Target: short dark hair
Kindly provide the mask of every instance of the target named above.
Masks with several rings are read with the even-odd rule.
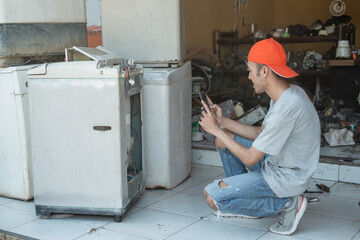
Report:
[[[257,76],[261,75],[260,74],[261,69],[265,66],[267,66],[272,72],[276,78],[280,80],[284,80],[286,81],[287,79],[279,75],[275,72],[269,67],[265,64],[256,63],[257,71]]]

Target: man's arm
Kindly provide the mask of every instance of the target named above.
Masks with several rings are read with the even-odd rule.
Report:
[[[222,142],[230,152],[240,159],[246,166],[251,167],[255,165],[261,158],[265,156],[265,153],[261,152],[254,147],[252,145],[249,149],[237,142],[220,128],[215,128],[212,132],[212,134],[216,136],[218,139],[222,141]]]
[[[236,142],[233,138],[226,134],[219,126],[219,122],[214,116],[206,104],[204,104],[202,100],[203,106],[207,110],[202,112],[203,117],[201,117],[199,123],[202,128],[209,133],[212,134],[221,141],[222,141],[228,150],[240,159],[249,167],[254,166],[266,153],[261,152],[252,146],[249,149]],[[244,128],[248,130],[241,130],[237,131],[249,136],[255,136],[257,132],[255,128],[239,123],[242,125],[238,125],[238,122],[234,123],[229,122],[230,128],[235,126],[239,126],[243,125],[251,128]],[[221,125],[224,120],[226,126],[226,118],[222,118]],[[259,127],[259,129],[263,130],[263,127]]]
[[[265,126],[263,125],[259,126],[261,127],[255,126],[251,126],[244,124],[241,123],[231,119],[227,118],[224,117],[221,122],[220,125],[221,127],[225,128],[230,131],[238,135],[246,138],[251,140],[255,140],[258,136],[263,130]]]
[[[251,140],[255,140],[260,133],[261,133],[264,128],[264,126],[263,125],[259,127],[246,125],[231,119],[227,118],[223,116],[221,108],[217,105],[213,103],[211,99],[207,96],[206,96],[208,101],[210,104],[209,106],[214,117],[219,125],[224,128],[238,135],[246,138]]]

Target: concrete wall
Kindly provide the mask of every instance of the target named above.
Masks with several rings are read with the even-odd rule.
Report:
[[[259,29],[267,33],[271,27],[275,26],[282,27],[286,27],[287,25],[299,23],[308,26],[319,19],[324,22],[331,17],[329,10],[329,5],[334,0],[248,0],[247,13],[244,26],[240,18],[238,29],[240,37],[247,35],[247,29],[248,23],[257,23]],[[233,4],[233,0],[185,0],[186,41],[186,49],[188,50],[201,44],[212,50],[213,41],[212,34],[214,29],[218,29],[222,31],[231,31],[234,25],[236,18],[236,12],[232,10]],[[100,8],[101,0],[86,0],[88,26],[94,25],[99,26],[100,24],[101,12]],[[359,28],[360,25],[360,15],[357,13],[360,8],[360,1],[356,0],[344,0],[347,7],[345,14],[352,16],[352,23]],[[333,43],[321,44],[311,44],[291,44],[291,46],[285,46],[297,50],[317,47],[320,51],[326,51]],[[356,31],[356,45],[360,47],[360,31]]]
[[[212,50],[212,33],[214,29],[218,29],[222,31],[231,31],[235,23],[237,13],[233,9],[233,0],[185,0],[186,35],[186,48],[189,49],[201,44]],[[275,0],[249,0],[247,8],[248,16],[245,20],[245,25],[242,24],[242,19],[240,19],[238,28],[239,36],[243,36],[247,34],[247,23],[257,23],[259,28],[265,30],[265,31],[271,28],[274,24],[275,19],[273,14],[275,10]]]
[[[247,16],[245,27],[240,22],[238,30],[240,37],[247,34],[247,23],[253,22],[258,24],[258,27],[266,33],[272,26],[285,27],[291,24],[295,24],[299,23],[308,26],[319,19],[324,22],[331,17],[329,10],[329,5],[334,0],[248,0]],[[232,11],[233,0],[185,0],[186,28],[186,48],[189,49],[201,44],[212,50],[212,30],[217,29],[224,31],[230,31],[233,27],[236,17],[236,12]],[[360,8],[360,1],[356,0],[344,0],[347,7],[345,14],[352,16],[352,22],[356,27],[360,27],[360,16],[358,12]],[[307,44],[303,45],[299,44],[291,44],[293,48],[312,48],[327,49],[331,43],[329,44]],[[360,47],[360,31],[356,31],[356,45]]]

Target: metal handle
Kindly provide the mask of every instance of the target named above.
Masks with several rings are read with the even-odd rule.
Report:
[[[111,130],[111,126],[93,126],[93,129],[99,131],[107,131]]]

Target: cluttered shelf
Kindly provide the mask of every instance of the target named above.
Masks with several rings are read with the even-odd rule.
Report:
[[[323,36],[319,35],[321,36],[292,36],[288,38],[273,38],[277,41],[281,43],[306,43],[327,42],[336,42],[339,40],[337,36]],[[256,38],[250,37],[252,38],[220,38],[217,40],[217,44],[221,45],[226,44],[235,44],[233,43],[242,44],[252,44],[258,41],[263,40],[262,38]]]
[[[302,70],[298,71],[299,75],[302,76],[329,76],[331,72],[331,70],[329,69],[322,69],[320,70]],[[223,69],[224,74],[231,75],[247,75],[248,73],[248,71],[247,70],[227,69]]]
[[[211,93],[207,93],[207,94],[215,103],[219,102],[225,98],[228,99],[235,96],[239,96],[242,90],[238,88],[223,88],[219,91],[213,92]],[[194,100],[200,104],[200,101],[199,94],[193,93],[192,98]]]
[[[248,53],[247,46],[240,48],[239,45],[250,45],[256,42],[264,39],[265,38],[247,37],[239,38],[233,35],[232,36],[226,32],[219,32],[214,39],[215,47],[217,53],[220,57],[220,46],[227,45],[232,45],[232,49],[221,57],[221,64],[225,75],[238,76],[243,76],[247,74],[246,68],[244,65],[246,57]],[[318,77],[330,75],[330,70],[328,70],[329,64],[329,57],[335,58],[335,51],[333,55],[324,57],[313,50],[308,50],[306,51],[300,51],[296,52],[288,51],[287,54],[288,61],[289,66],[300,74],[300,76],[316,76]],[[306,35],[301,36],[289,35],[289,37],[274,37],[274,39],[283,44],[314,43],[331,43],[338,42],[340,36],[332,35],[327,36],[323,35],[310,36]],[[332,54],[329,49],[328,55]]]

